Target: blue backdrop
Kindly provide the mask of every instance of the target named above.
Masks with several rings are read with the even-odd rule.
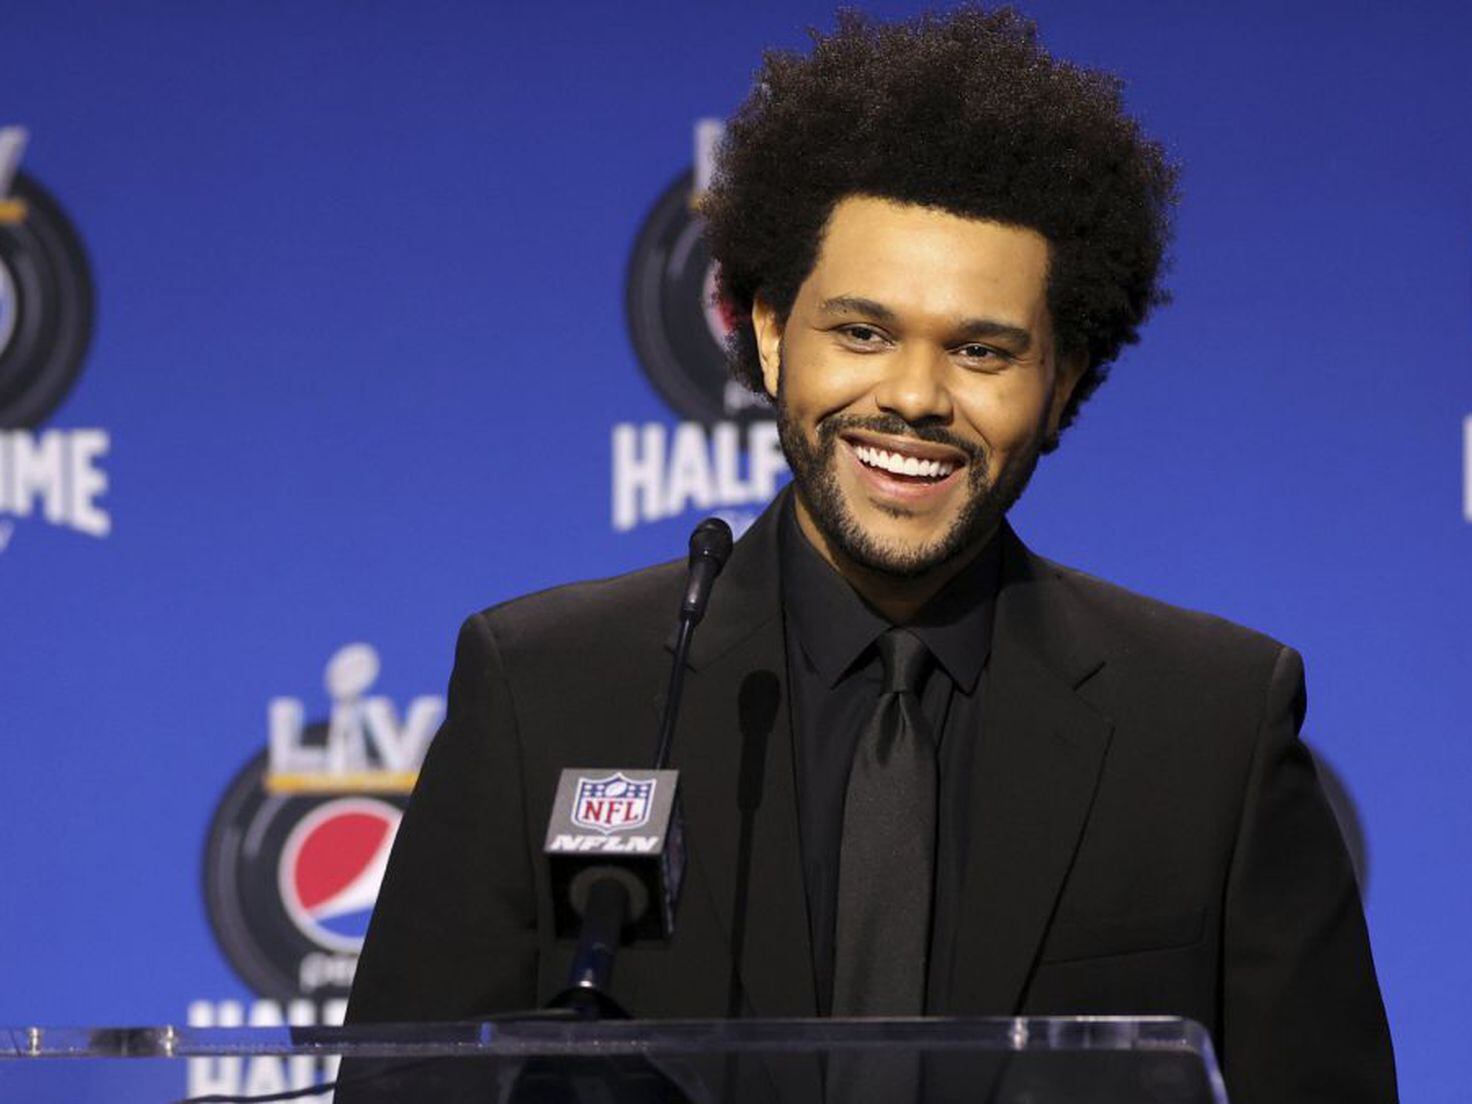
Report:
[[[430,4],[4,4],[0,121],[29,131],[21,172],[57,200],[79,232],[96,286],[95,331],[78,380],[46,421],[0,435],[0,468],[54,440],[86,530],[0,489],[0,839],[0,1023],[220,1021],[258,997],[209,919],[207,835],[232,778],[267,746],[273,699],[310,725],[332,713],[323,668],[346,644],[368,644],[340,661],[342,731],[373,734],[364,695],[425,720],[445,683],[456,625],[469,610],[549,584],[674,557],[699,506],[749,513],[762,481],[746,466],[720,487],[717,425],[690,431],[683,476],[674,457],[681,418],[645,376],[625,319],[626,272],[644,218],[694,159],[696,123],[737,105],[763,46],[802,47],[806,24],[832,24],[825,3],[494,5],[446,0]],[[1184,163],[1184,197],[1170,285],[1176,293],[1036,478],[1013,522],[1037,551],[1165,599],[1225,615],[1289,641],[1306,655],[1311,701],[1305,734],[1344,782],[1366,838],[1368,911],[1407,1101],[1457,1100],[1472,985],[1469,783],[1472,467],[1472,150],[1466,140],[1472,10],[1463,5],[1054,3],[1028,4],[1055,53],[1123,73],[1131,106]],[[666,465],[615,471],[615,439],[650,443],[665,426]],[[615,519],[619,479],[631,501],[659,490],[666,506]],[[287,1014],[332,1016],[320,1001]]]

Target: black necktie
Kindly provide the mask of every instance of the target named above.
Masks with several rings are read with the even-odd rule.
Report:
[[[924,644],[910,632],[895,628],[877,641],[884,668],[883,689],[856,748],[846,793],[838,884],[832,1009],[835,1016],[909,1016],[923,1013],[932,896],[936,814],[937,770],[934,744],[917,697],[930,656]]]

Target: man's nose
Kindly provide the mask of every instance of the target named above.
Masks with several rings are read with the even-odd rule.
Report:
[[[875,399],[881,410],[893,413],[911,423],[927,420],[951,421],[953,413],[952,401],[947,382],[949,362],[944,352],[912,347],[900,351],[889,359],[886,373],[875,389]]]

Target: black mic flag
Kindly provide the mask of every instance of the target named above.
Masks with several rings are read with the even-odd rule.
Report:
[[[678,772],[667,768],[689,647],[695,627],[704,616],[715,580],[732,552],[733,542],[729,525],[717,518],[703,520],[690,535],[687,582],[679,609],[679,628],[653,769],[573,768],[562,770],[544,845],[552,876],[555,925],[558,935],[589,941],[590,911],[598,913],[598,955],[611,954],[620,935],[638,939],[670,937],[684,868],[682,820],[678,808]],[[609,899],[625,902],[613,908],[598,904]]]

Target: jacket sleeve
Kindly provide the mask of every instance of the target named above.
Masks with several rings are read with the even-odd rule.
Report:
[[[455,1020],[532,1007],[535,1003],[536,955],[534,878],[525,830],[520,741],[501,657],[486,617],[474,614],[461,627],[449,689],[446,719],[431,745],[397,835],[357,969],[347,1013],[348,1023]]]
[[[1232,1104],[1389,1104],[1397,1099],[1391,1043],[1355,878],[1338,826],[1320,788],[1309,752],[1297,737],[1306,705],[1301,657],[1292,649],[1280,650],[1269,685],[1236,840],[1225,904],[1222,1030],[1224,1075]]]

